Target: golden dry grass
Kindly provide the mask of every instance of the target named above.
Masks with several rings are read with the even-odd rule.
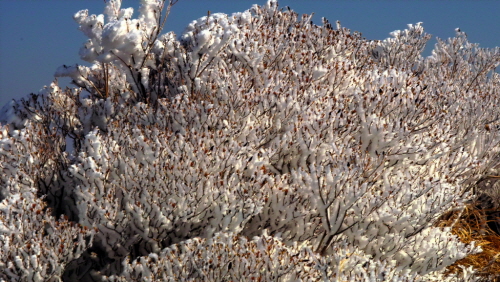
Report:
[[[486,211],[478,209],[472,205],[468,205],[462,213],[458,212],[451,212],[442,216],[437,225],[442,227],[449,226],[453,226],[452,232],[459,237],[461,241],[468,244],[475,240],[476,246],[480,246],[483,251],[480,253],[470,255],[448,267],[448,273],[459,273],[463,270],[458,265],[462,265],[467,267],[472,266],[477,270],[477,274],[483,281],[500,282],[500,236],[488,227],[487,220]]]

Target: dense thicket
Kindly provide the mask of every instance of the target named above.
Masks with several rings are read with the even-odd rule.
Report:
[[[160,34],[174,1],[142,0],[138,18],[132,18],[133,9],[121,9],[121,0],[106,1],[105,16],[79,11],[74,18],[88,39],[79,55],[92,66],[60,66],[55,75],[70,77],[77,87],[63,90],[55,82],[38,93],[11,103],[3,108],[0,141],[0,269],[0,279],[7,281],[91,281],[96,280],[129,281],[472,281],[474,270],[466,269],[458,276],[445,276],[444,268],[481,248],[461,243],[449,228],[435,227],[436,220],[449,210],[458,210],[497,173],[500,136],[499,131],[500,77],[494,70],[499,63],[500,51],[480,48],[458,30],[455,38],[438,41],[431,56],[424,58],[420,55],[429,37],[418,23],[382,41],[365,40],[361,35],[324,19],[321,27],[311,23],[311,17],[280,8],[275,0],[234,15],[214,14],[193,21],[179,38],[172,33]]]

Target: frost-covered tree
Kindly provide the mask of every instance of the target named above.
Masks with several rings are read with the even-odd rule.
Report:
[[[0,266],[6,269],[0,277],[6,281],[77,281],[348,281],[473,281],[474,269],[466,269],[459,275],[444,275],[446,266],[481,249],[461,242],[446,228],[436,227],[437,218],[452,210],[460,210],[489,176],[498,175],[500,118],[496,106],[500,101],[500,76],[494,71],[500,60],[500,49],[484,49],[468,42],[464,32],[446,41],[439,40],[431,56],[425,58],[420,55],[429,38],[420,23],[392,33],[390,39],[374,42],[324,19],[321,27],[313,24],[309,15],[300,16],[291,10],[279,8],[275,0],[234,15],[214,14],[193,21],[181,36],[162,32],[165,20],[176,1],[142,0],[137,19],[132,8],[122,9],[120,0],[109,0],[102,15],[91,15],[84,9],[73,16],[88,40],[80,50],[80,57],[91,65],[60,66],[54,76],[71,78],[75,88],[60,89],[56,81],[37,94],[9,103],[1,112],[0,176],[0,237]]]

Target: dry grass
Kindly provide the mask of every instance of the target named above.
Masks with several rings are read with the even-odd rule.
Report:
[[[462,265],[467,267],[472,266],[477,270],[477,274],[483,281],[500,282],[500,236],[488,227],[486,211],[478,209],[472,205],[468,205],[462,213],[458,212],[451,212],[442,216],[438,222],[438,226],[453,226],[452,232],[459,237],[462,242],[467,243],[475,242],[476,246],[480,246],[484,250],[480,253],[470,255],[458,261],[454,264],[448,267],[448,273],[459,273],[463,270],[458,265]]]

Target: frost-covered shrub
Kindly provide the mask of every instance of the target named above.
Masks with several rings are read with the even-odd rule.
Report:
[[[144,279],[151,281],[177,281],[187,279],[206,281],[225,281],[245,279],[249,281],[270,281],[280,279],[287,281],[293,281],[299,279],[307,281],[313,281],[321,279],[322,272],[314,267],[316,264],[313,258],[315,254],[306,249],[299,250],[295,247],[287,247],[277,238],[265,235],[249,241],[246,237],[230,233],[216,233],[213,238],[205,239],[195,238],[187,240],[164,249],[158,254],[151,254],[147,257],[141,257],[133,262],[124,261],[124,276],[118,277],[109,277],[109,281],[144,281]]]
[[[5,281],[60,281],[66,265],[74,259],[79,257],[90,245],[94,231],[86,227],[78,226],[73,222],[63,218],[57,220],[49,213],[43,200],[28,193],[23,195],[17,194],[10,195],[0,203],[0,270],[0,280]]]
[[[346,242],[339,243],[334,249],[334,253],[327,257],[321,256],[314,252],[307,246],[298,246],[296,242],[291,246],[285,246],[279,238],[264,234],[249,240],[245,237],[236,235],[232,233],[218,233],[212,238],[207,239],[193,238],[164,249],[158,254],[150,254],[132,261],[124,260],[124,270],[122,276],[105,277],[105,281],[239,281],[330,281],[448,281],[470,281],[472,271],[468,268],[461,277],[446,276],[441,273],[424,276],[419,276],[408,269],[397,268],[395,260],[391,262],[375,260]]]
[[[161,34],[162,25],[174,2],[142,0],[138,18],[134,20],[132,8],[121,9],[121,1],[107,1],[104,15],[91,15],[85,10],[74,15],[80,29],[89,39],[79,53],[92,66],[60,66],[55,75],[70,77],[77,88],[62,90],[54,83],[38,94],[7,105],[0,116],[4,122],[0,152],[0,168],[8,172],[0,178],[2,198],[21,193],[42,194],[57,216],[64,214],[77,223],[96,232],[90,248],[67,267],[63,279],[127,281],[146,279],[153,281],[218,280],[256,277],[261,280],[420,281],[460,281],[474,278],[474,270],[467,269],[462,276],[444,276],[445,267],[480,249],[460,242],[447,228],[436,228],[436,220],[447,211],[461,209],[488,176],[498,175],[499,121],[496,106],[500,101],[500,78],[493,70],[499,63],[500,51],[483,49],[467,41],[465,34],[457,31],[457,37],[438,43],[430,58],[419,55],[430,37],[420,24],[409,25],[407,30],[391,32],[391,38],[381,41],[369,41],[337,24],[336,30],[325,18],[321,27],[311,23],[309,16],[278,8],[276,0],[234,15],[214,14],[193,21],[179,38],[172,33]]]
[[[327,258],[319,256],[306,246],[285,246],[280,239],[266,234],[253,238],[250,242],[246,237],[236,235],[232,233],[218,233],[213,238],[205,239],[194,238],[172,246],[163,250],[158,254],[151,254],[146,257],[140,257],[132,262],[124,261],[124,275],[120,277],[106,277],[110,281],[176,281],[189,279],[204,281],[230,281],[234,280],[259,281],[317,281],[325,279],[337,278],[341,281],[366,281],[370,279],[377,281],[393,280],[398,281],[414,281],[409,279],[414,277],[407,275],[408,271],[396,271],[394,267],[378,261],[373,261],[363,253],[352,249],[352,246],[344,245],[335,249],[335,254]]]

